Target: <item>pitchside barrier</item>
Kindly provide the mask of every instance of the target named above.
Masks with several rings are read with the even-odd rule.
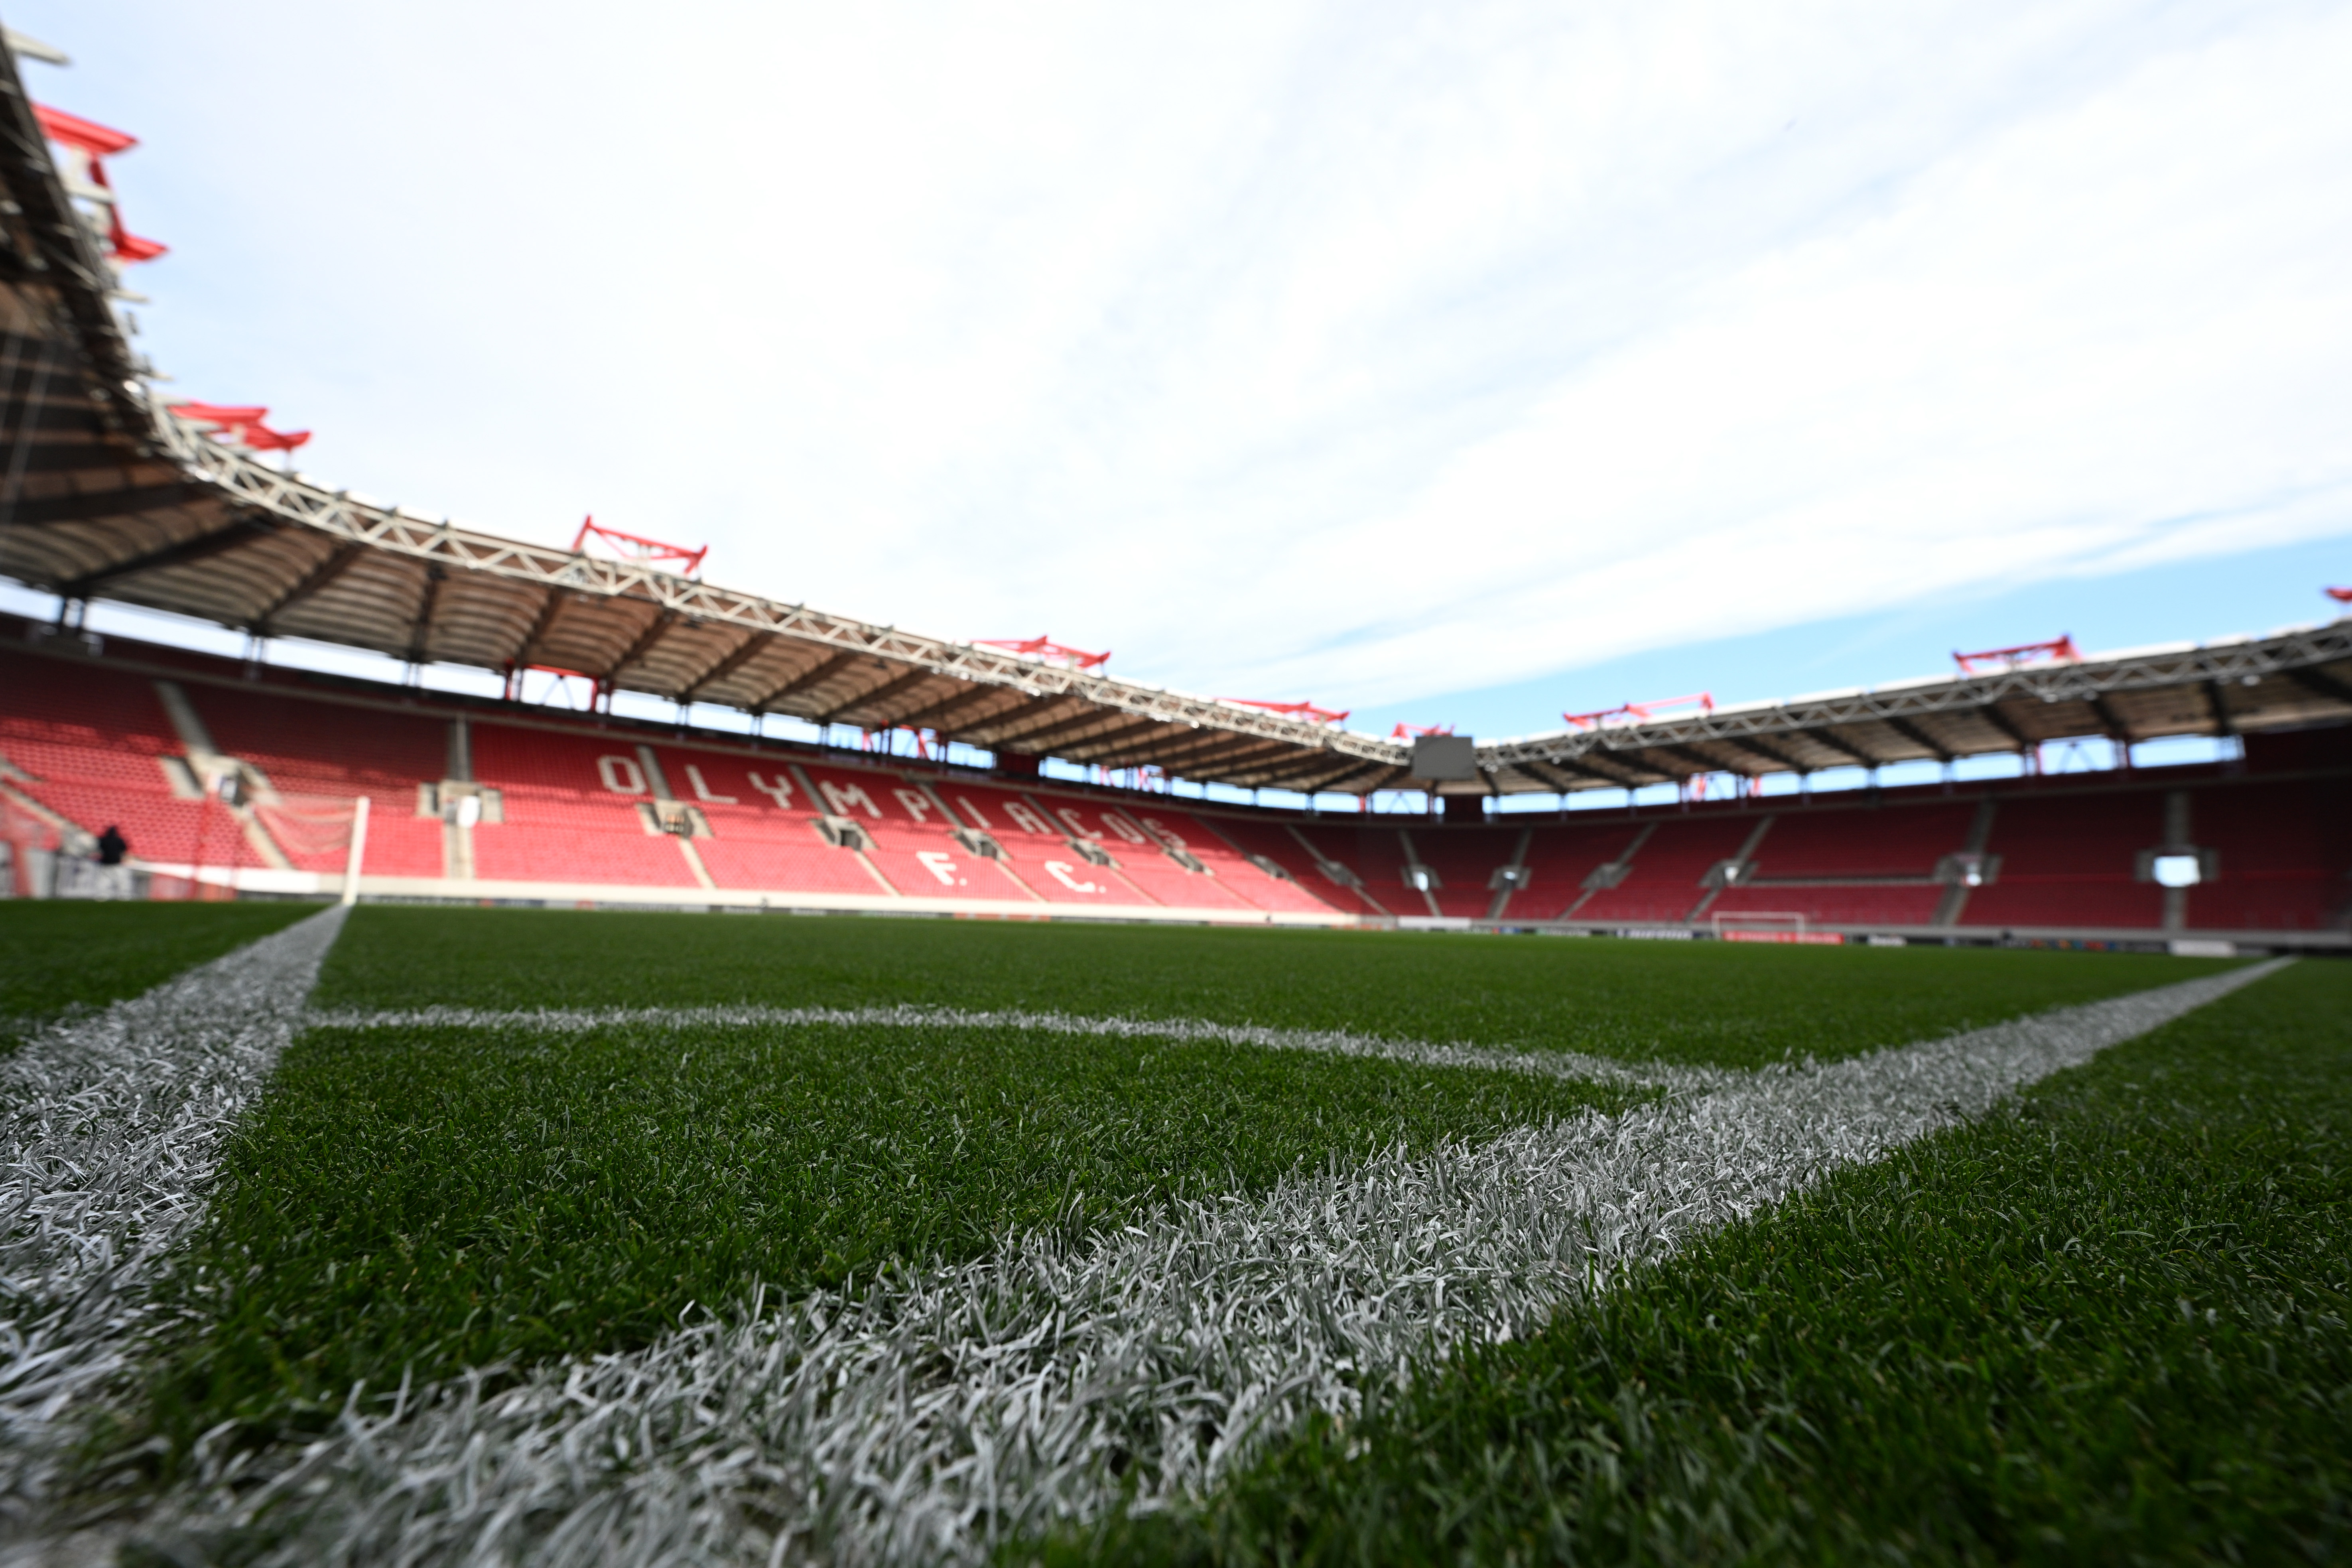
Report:
[[[1711,921],[1715,936],[1718,941],[1836,945],[1845,941],[1842,932],[1811,931],[1806,915],[1794,911],[1744,911],[1713,915]]]

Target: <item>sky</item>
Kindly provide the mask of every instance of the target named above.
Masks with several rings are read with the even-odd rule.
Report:
[[[1561,4],[803,5],[341,6],[18,0],[7,20],[75,57],[70,69],[24,64],[34,96],[142,138],[110,168],[132,227],[173,247],[138,273],[140,344],[186,397],[270,405],[278,426],[315,430],[300,467],[328,482],[500,533],[568,543],[581,517],[710,550],[712,580],[949,637],[1034,637],[1113,652],[1112,673],[1211,695],[1318,700],[1380,731],[1400,718],[1505,736],[1558,728],[1558,714],[1696,689],[1737,701],[1932,673],[1960,648],[2073,634],[2088,647],[2203,637],[2326,617],[2319,586],[2352,574],[2352,5],[2276,3]]]

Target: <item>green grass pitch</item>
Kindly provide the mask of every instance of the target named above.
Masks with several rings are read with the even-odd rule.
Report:
[[[159,1287],[165,1312],[87,1459],[93,1489],[161,1495],[226,1447],[262,1453],[327,1432],[343,1409],[386,1410],[396,1390],[472,1373],[492,1390],[566,1358],[636,1353],[698,1313],[740,1314],[753,1296],[859,1291],[987,1258],[1027,1236],[1142,1234],[1181,1204],[1249,1204],[1286,1182],[1622,1113],[1666,1093],[1652,1082],[1536,1070],[1553,1058],[1768,1075],[2119,996],[2229,967],[2158,956],[868,920],[361,908],[326,960],[311,1004],[335,1017],[298,1035],[227,1148],[201,1224]],[[1282,1433],[1204,1496],[992,1543],[1000,1563],[2326,1562],[2352,1532],[2352,965],[2310,959],[2044,1081],[1990,1115],[1841,1171],[1559,1313],[1531,1338],[1444,1352],[1366,1393],[1360,1415]],[[5,908],[0,990],[15,1017],[104,1005],[302,913],[249,904],[160,911],[52,905]],[[1364,1035],[1495,1052],[1493,1066],[977,1022],[393,1019],[418,1009],[891,1008],[907,1005]]]
[[[310,906],[294,903],[141,903],[10,900],[0,900],[0,1050],[11,1049],[29,1032],[59,1017],[87,1012],[146,990],[191,966],[210,960],[311,912]]]
[[[1562,1318],[1541,1338],[1455,1357],[1352,1426],[1315,1426],[1193,1514],[1147,1519],[1006,1554],[1009,1561],[1182,1563],[2328,1563],[2352,1543],[2352,965],[2315,961],[2037,1088],[2003,1113],[1855,1170]]]

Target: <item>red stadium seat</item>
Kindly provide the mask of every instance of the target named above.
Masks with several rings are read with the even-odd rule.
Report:
[[[2216,852],[2218,876],[2188,890],[2186,924],[2194,930],[2310,931],[2344,928],[2352,904],[2352,813],[2345,810],[2346,786],[2341,777],[2272,782],[2249,781],[2198,789],[2190,794],[2190,837],[2196,845]]]
[[[173,648],[140,647],[134,669],[79,652],[0,648],[0,754],[20,795],[79,827],[121,826],[139,861],[257,869],[267,865],[236,816],[165,766],[186,749],[156,690],[153,669],[175,679],[217,748],[267,780],[260,817],[296,868],[331,875],[343,864],[332,826],[359,795],[373,801],[366,868],[374,875],[441,879],[446,836],[438,816],[417,816],[418,789],[448,771],[453,721],[470,711],[472,773],[504,808],[472,829],[473,874],[482,882],[687,889],[709,883],[731,893],[1255,914],[1486,917],[1497,904],[1492,880],[1527,838],[1525,883],[1505,903],[1507,921],[1643,924],[1790,910],[1824,927],[1927,927],[1952,889],[1932,880],[1939,862],[1965,846],[1982,795],[1905,792],[1457,826],[1421,818],[1294,819],[1189,805],[1164,795],[1112,795],[950,777],[929,783],[880,766],[645,738],[638,728],[546,717],[489,717],[424,693],[341,694],[300,686],[303,678]],[[2204,769],[2004,783],[1991,790],[1997,878],[1961,901],[1961,930],[2160,930],[2171,908],[2184,930],[2254,932],[2344,930],[2352,912],[2352,831],[2336,752],[2273,736],[2259,754],[2285,776],[2237,776]],[[2213,874],[2177,897],[2140,877],[2145,855],[2166,845],[2168,799],[2186,793],[2189,845],[2206,853]],[[688,841],[648,830],[644,811],[663,786],[709,827]],[[1769,815],[1746,881],[1709,895],[1708,869],[1738,854]],[[847,817],[864,832],[864,853],[827,843],[817,818]],[[1618,886],[1586,892],[1594,871],[1631,855]],[[975,853],[962,829],[988,833],[1004,858]],[[1426,895],[1405,878],[1413,859],[1435,875]]]
[[[2164,795],[2155,789],[2080,795],[2014,793],[2001,797],[1987,849],[2002,857],[1997,881],[1971,891],[1960,921],[1968,927],[2158,928],[2162,924],[2164,889],[2135,879],[2137,854],[2160,843],[2164,829]]]
[[[1072,847],[1073,833],[1067,824],[1055,819],[1045,801],[1033,793],[956,781],[940,784],[939,792],[964,826],[987,833],[1004,849],[1011,872],[1045,902],[1059,905],[1098,906],[1150,904],[1155,901],[1112,867],[1096,864]]]
[[[110,822],[121,827],[134,858],[150,863],[247,868],[266,867],[232,815],[214,801],[178,798],[161,761],[185,753],[150,679],[70,658],[48,658],[0,651],[0,677],[9,695],[0,717],[0,752],[20,776],[11,781],[22,793],[79,826],[94,832]]]
[[[1246,858],[1213,820],[1171,809],[1137,806],[1126,813],[1147,831],[1200,861],[1234,894],[1247,905],[1272,912],[1328,914],[1338,908],[1296,880],[1275,877]]]
[[[635,805],[653,796],[633,742],[617,736],[605,737],[481,721],[471,726],[475,780],[501,791],[504,822],[477,827],[474,834],[475,871],[480,879],[548,883],[639,885],[673,888],[697,885],[690,868],[668,836],[646,834]]]
[[[819,804],[828,815],[845,817],[856,824],[872,842],[866,857],[899,894],[911,897],[969,900],[1026,900],[1025,886],[1000,863],[967,850],[953,836],[956,825],[940,801],[919,785],[896,774],[812,765],[804,770],[819,793]]]
[[[1317,862],[1286,826],[1221,816],[1213,819],[1216,832],[1244,856],[1257,855],[1283,868],[1290,876],[1290,885],[1326,908],[1348,914],[1381,916],[1391,912],[1385,889],[1372,897],[1324,877]]]
[[[1708,896],[1701,882],[1711,867],[1736,855],[1762,818],[1755,813],[1732,813],[1717,817],[1695,816],[1660,819],[1656,830],[1637,850],[1627,876],[1616,888],[1599,890],[1573,912],[1575,921],[1637,924],[1681,922]]]
[[[1597,869],[1618,859],[1642,831],[1642,824],[1614,816],[1609,820],[1593,823],[1547,824],[1537,828],[1527,860],[1528,886],[1513,895],[1506,912],[1512,920],[1559,921],[1585,896],[1584,881]]]
[[[190,682],[183,688],[221,752],[258,767],[279,792],[341,804],[365,795],[372,802],[364,863],[367,875],[436,878],[445,875],[444,826],[438,816],[416,816],[417,784],[442,779],[446,763],[450,720],[257,689]],[[347,862],[344,848],[307,852],[289,837],[282,841],[290,860],[302,869],[341,874]]]

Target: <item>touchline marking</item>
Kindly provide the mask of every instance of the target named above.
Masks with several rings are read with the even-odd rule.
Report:
[[[0,1065],[0,1518],[23,1519],[37,1510],[54,1479],[60,1443],[69,1440],[90,1394],[126,1363],[146,1316],[146,1291],[165,1255],[203,1215],[205,1191],[226,1139],[296,1028],[317,971],[348,912],[338,905],[85,1019],[46,1029]]]
[[[170,1522],[192,1539],[267,1520],[278,1537],[268,1562],[596,1563],[679,1562],[978,1563],[999,1544],[1133,1499],[1146,1508],[1200,1495],[1311,1411],[1355,1412],[1367,1383],[1407,1373],[1419,1355],[1535,1331],[1557,1307],[1822,1176],[1985,1111],[2008,1094],[2276,971],[2273,962],[1938,1040],[1824,1064],[1765,1069],[1711,1090],[1515,1130],[1495,1140],[1286,1181],[1265,1196],[1172,1205],[1149,1221],[1088,1238],[1017,1237],[990,1259],[696,1322],[649,1349],[550,1364],[492,1394],[477,1376],[401,1396],[386,1414],[349,1409],[336,1431],[299,1452],[226,1459]]]
[[[986,1010],[903,1005],[887,1007],[845,1008],[747,1005],[661,1008],[484,1010],[446,1007],[371,1012],[320,1011],[307,1016],[307,1026],[362,1029],[444,1027],[579,1032],[614,1027],[649,1027],[678,1032],[792,1026],[1017,1029],[1046,1033],[1231,1045],[1399,1061],[1428,1066],[1502,1070],[1550,1079],[1685,1090],[1717,1087],[1746,1076],[1737,1070],[1654,1062],[1633,1063],[1580,1053],[1545,1050],[1522,1052],[1475,1046],[1402,1040],[1338,1030],[1287,1029],[1187,1018],[1087,1017],[1052,1011]]]

